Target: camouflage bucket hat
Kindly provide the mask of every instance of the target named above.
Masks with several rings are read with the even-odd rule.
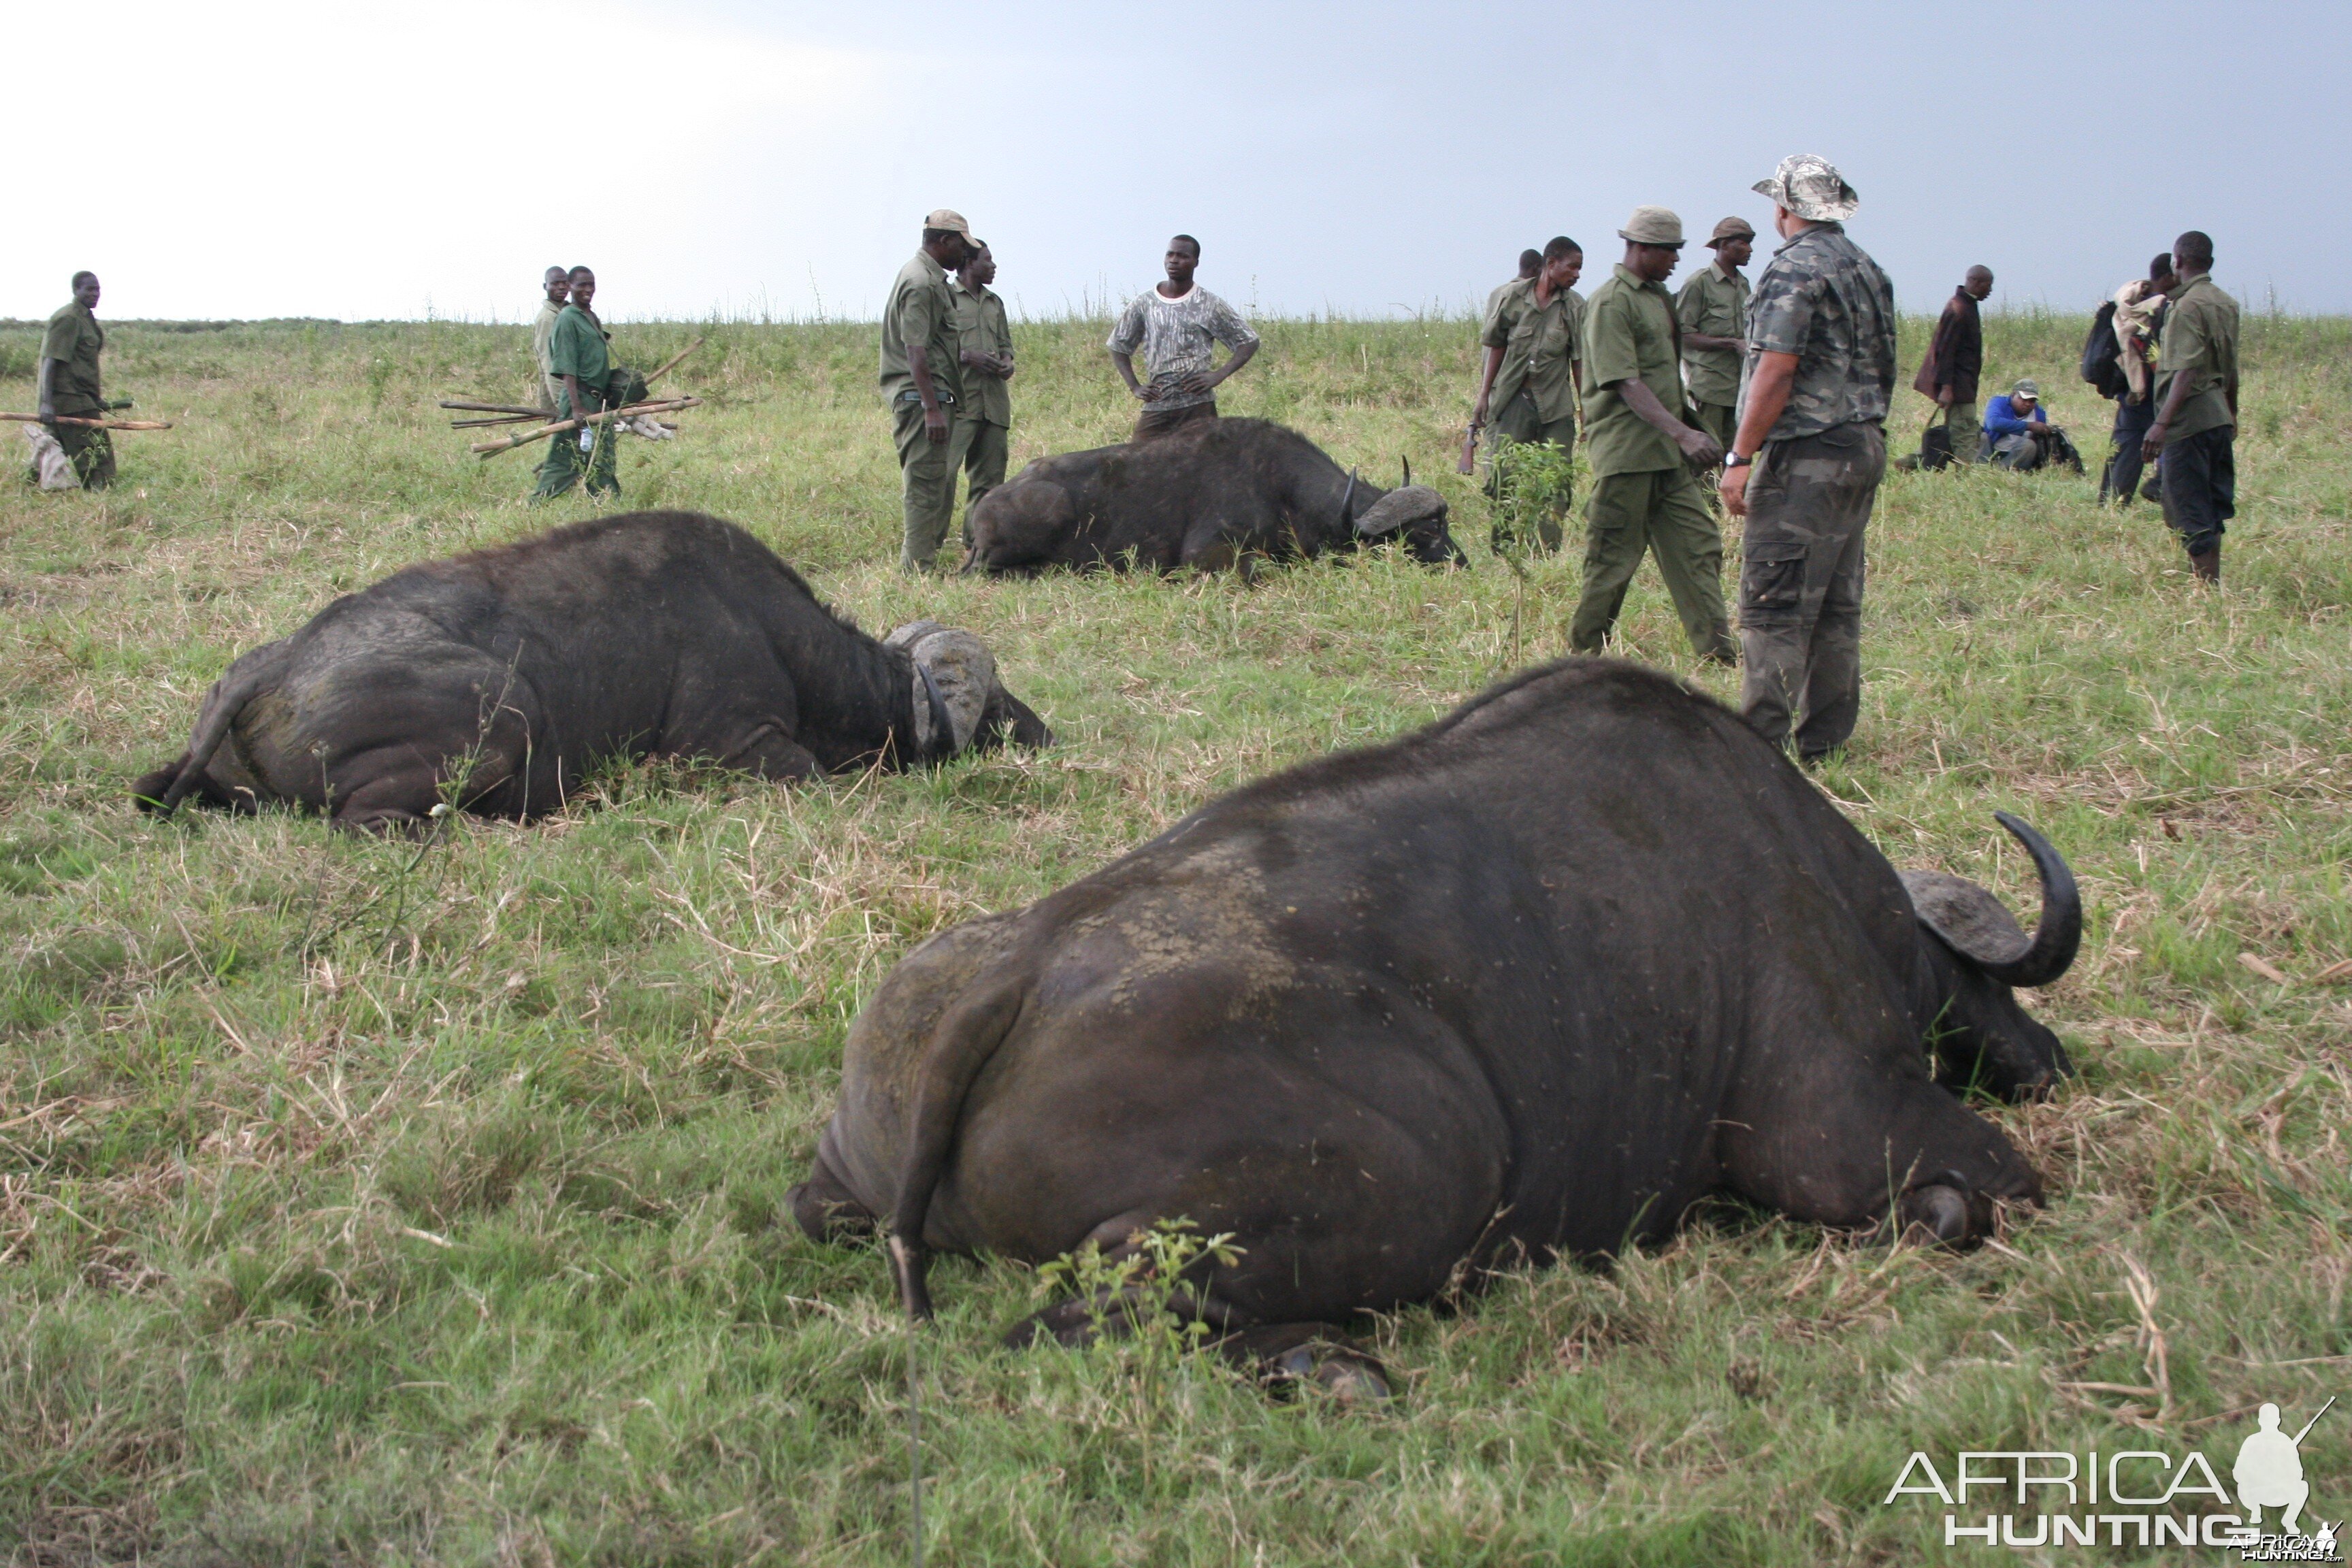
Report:
[[[1806,221],[1843,221],[1858,210],[1859,195],[1829,162],[1815,154],[1794,154],[1783,159],[1771,178],[1756,183],[1751,188]]]

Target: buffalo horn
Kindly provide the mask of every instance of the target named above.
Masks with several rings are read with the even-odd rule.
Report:
[[[1964,879],[1932,871],[1907,871],[1903,877],[1919,919],[1947,945],[1979,966],[1990,978],[2012,986],[2030,987],[2049,984],[2064,973],[2078,952],[2082,930],[2082,904],[2075,879],[2057,850],[2029,825],[2007,812],[1996,812],[1996,820],[2026,849],[2034,861],[2042,889],[2042,914],[2030,941],[1991,892]]]
[[[1339,510],[1340,528],[1343,532],[1349,530],[1352,521],[1350,510],[1353,491],[1357,483],[1357,470],[1351,468]]]
[[[1409,456],[1401,457],[1402,469],[1402,479],[1400,488],[1410,488],[1412,484],[1412,479]]]

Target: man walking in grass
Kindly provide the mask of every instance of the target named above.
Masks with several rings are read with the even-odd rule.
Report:
[[[1744,718],[1776,746],[1794,742],[1801,760],[1815,761],[1848,741],[1859,715],[1859,640],[1866,526],[1885,465],[1884,425],[1895,380],[1896,318],[1891,281],[1842,228],[1858,206],[1858,195],[1824,159],[1801,153],[1782,160],[1774,175],[1753,187],[1775,203],[1775,227],[1784,242],[1757,283],[1750,305],[1739,426],[1718,486],[1729,514],[1747,518],[1740,592]]]
[[[1979,304],[1991,291],[1995,275],[1981,264],[1971,266],[1940,315],[1928,351],[1915,379],[1914,389],[1936,402],[1948,442],[1948,462],[1971,463],[1982,460],[1985,447],[1979,430],[1977,404],[1983,357]],[[1924,441],[1920,467],[1942,467],[1942,463],[1928,464]]]
[[[570,299],[570,269],[561,266],[550,266],[543,276],[544,297],[533,324],[532,342],[534,358],[540,373],[546,407],[552,408],[557,405],[561,388],[553,374],[550,352],[555,321]]]
[[[2218,584],[2221,579],[2221,547],[2227,520],[2234,515],[2234,432],[2239,403],[2239,305],[2211,282],[2212,242],[2201,230],[2181,234],[2173,247],[2174,283],[2161,336],[2158,388],[2158,411],[2142,443],[2146,460],[2158,463],[2165,520],[2180,536],[2198,581]]]
[[[1544,247],[1538,275],[1506,286],[1481,333],[1486,353],[1480,389],[1472,414],[1472,428],[1490,427],[1487,495],[1498,504],[1505,495],[1511,444],[1550,444],[1559,447],[1564,460],[1573,454],[1576,437],[1578,344],[1586,305],[1573,287],[1582,272],[1583,252],[1575,240],[1557,236]],[[1561,521],[1572,501],[1572,489],[1564,483],[1537,523],[1539,546],[1546,553],[1559,550],[1562,536]],[[1498,549],[1507,539],[1498,527],[1495,542]],[[1469,472],[1469,456],[1465,450],[1461,471]]]
[[[2144,466],[2144,438],[2158,410],[2155,391],[2162,317],[2176,282],[2169,252],[2153,258],[2147,277],[2128,281],[2116,291],[2111,329],[2117,345],[2117,369],[2124,380],[2111,432],[2111,453],[2103,470],[2100,500],[2127,506],[2137,492]],[[2152,479],[2144,499],[2158,500],[2161,487]]]
[[[44,430],[55,438],[85,490],[108,489],[115,476],[115,460],[109,431],[87,426],[54,423],[59,418],[101,418],[110,410],[100,387],[100,359],[106,337],[94,314],[102,292],[96,274],[81,270],[71,280],[72,299],[47,319],[37,375],[37,413]]]
[[[997,269],[990,247],[976,240],[953,284],[960,375],[964,392],[956,407],[950,446],[948,476],[950,491],[959,470],[967,476],[964,539],[969,547],[971,511],[990,490],[1003,482],[1008,459],[1011,411],[1008,383],[1014,372],[1013,349],[1004,304],[990,287]]]
[[[1624,258],[1591,297],[1584,312],[1580,349],[1587,447],[1596,486],[1587,506],[1588,533],[1582,595],[1571,626],[1571,648],[1585,655],[1603,652],[1644,552],[1653,552],[1696,655],[1724,665],[1737,662],[1721,593],[1722,539],[1696,471],[1712,468],[1723,457],[1723,445],[1692,422],[1681,376],[1681,333],[1675,301],[1664,286],[1677,263],[1685,237],[1679,217],[1665,207],[1641,206],[1619,233],[1626,242]]]
[[[550,333],[549,367],[555,383],[556,410],[560,419],[581,417],[642,400],[646,386],[641,374],[611,363],[608,333],[592,309],[597,283],[592,269],[581,265],[569,273],[569,301],[558,314]],[[619,496],[616,446],[619,431],[615,422],[608,421],[549,437],[549,452],[540,468],[532,500],[544,500],[566,494],[584,474],[589,496]]]
[[[1259,337],[1230,305],[1193,282],[1201,253],[1198,240],[1181,234],[1170,240],[1162,261],[1167,279],[1129,303],[1106,345],[1130,395],[1147,405],[1137,421],[1132,438],[1139,441],[1160,437],[1198,420],[1217,418],[1214,389],[1245,365],[1258,350]],[[1139,384],[1131,361],[1139,347],[1144,353],[1149,380]],[[1213,344],[1222,342],[1230,354],[1222,366],[1213,366]]]
[[[1717,252],[1712,263],[1692,275],[1675,298],[1693,423],[1727,450],[1736,430],[1736,413],[1749,283],[1740,269],[1751,258],[1755,230],[1743,219],[1731,216],[1717,224],[1707,245]]]
[[[912,574],[932,570],[953,510],[953,473],[950,464],[951,414],[961,394],[955,303],[948,271],[964,265],[973,249],[967,220],[952,210],[938,209],[925,218],[919,249],[895,277],[883,311],[879,361],[879,387],[892,417],[893,437],[902,471],[902,570]]]

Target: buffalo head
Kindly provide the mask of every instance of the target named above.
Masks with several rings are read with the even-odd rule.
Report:
[[[918,751],[924,762],[940,762],[968,751],[992,749],[1010,740],[1027,747],[1050,745],[1052,734],[1035,713],[1007,690],[997,678],[994,657],[977,635],[923,619],[898,627],[884,641],[884,647],[905,653],[910,662]]]
[[[1468,561],[1448,531],[1448,507],[1442,495],[1429,487],[1408,484],[1381,495],[1350,521],[1355,538],[1370,544],[1400,535],[1416,560],[1433,564]]]
[[[2056,1034],[2030,1016],[2014,997],[2011,987],[2046,985],[2063,976],[2075,957],[2082,934],[2082,901],[2074,878],[2055,848],[2026,823],[2007,813],[1996,813],[1997,821],[2032,855],[2043,889],[2042,917],[2031,939],[1990,891],[1965,879],[1935,870],[1907,870],[1900,873],[1922,931],[1922,943],[1943,1009],[1934,1027],[1934,1047],[1942,1079],[1956,1085],[1972,1083],[2011,1100],[2039,1097],[2074,1069]]]

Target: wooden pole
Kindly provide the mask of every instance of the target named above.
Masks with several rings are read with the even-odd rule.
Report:
[[[0,420],[33,424],[50,424],[111,430],[149,431],[170,429],[173,426],[167,422],[117,420],[60,416],[46,420],[37,414],[0,412]]]
[[[673,369],[701,346],[706,340],[698,336],[693,342],[645,378],[648,385]]]
[[[688,396],[671,399],[646,401],[589,416],[550,424],[531,432],[490,442],[472,444],[469,449],[478,456],[487,457],[515,448],[551,436],[642,414],[669,412],[700,405],[701,399]]]
[[[442,409],[525,416],[551,417],[556,412],[552,407],[516,405],[457,400],[441,400],[437,405]]]
[[[450,422],[450,427],[456,429],[509,425],[546,419],[549,416],[545,411],[532,414],[499,416],[472,419],[458,419]]]

